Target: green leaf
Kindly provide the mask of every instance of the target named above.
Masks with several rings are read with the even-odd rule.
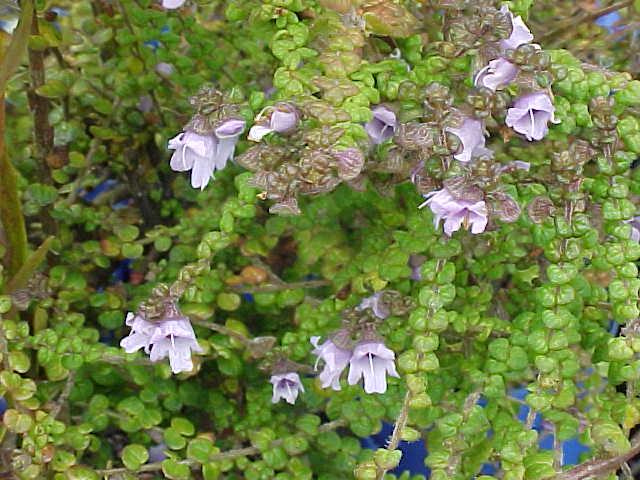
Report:
[[[123,463],[125,467],[131,470],[136,470],[142,465],[147,462],[149,457],[147,449],[143,446],[138,444],[131,444],[126,446],[123,450],[121,455]]]
[[[175,429],[178,432],[182,435],[187,436],[192,436],[195,432],[195,428],[192,423],[188,420],[180,417],[176,417],[171,419],[171,428]]]
[[[167,459],[162,462],[162,470],[166,478],[173,480],[186,480],[190,478],[190,470],[188,465],[183,464],[171,459]]]
[[[51,79],[44,84],[37,88],[36,88],[35,92],[40,96],[48,98],[58,98],[67,95],[69,90],[68,88],[61,80]]]
[[[181,435],[179,431],[171,427],[164,430],[164,440],[167,445],[170,449],[177,450],[184,448],[186,444],[185,438]]]
[[[8,409],[4,414],[3,419],[4,424],[9,430],[19,434],[24,433],[30,430],[33,425],[33,421],[31,417],[27,414],[21,413],[16,410],[12,409]]]
[[[211,440],[207,438],[200,437],[194,439],[190,441],[187,447],[187,457],[194,460],[198,461],[200,463],[205,464],[209,459],[213,451],[213,444]]]

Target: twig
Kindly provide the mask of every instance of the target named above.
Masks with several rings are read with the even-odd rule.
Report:
[[[275,284],[270,284],[252,287],[250,287],[243,285],[233,286],[232,288],[237,291],[244,293],[257,293],[274,292],[295,289],[314,288],[318,288],[330,285],[332,283],[327,280],[308,280],[310,281],[305,281],[286,283],[286,282]]]
[[[584,9],[582,15],[571,15],[564,21],[560,22],[560,24],[540,37],[540,43],[544,43],[559,34],[569,31],[576,31],[575,26],[581,23],[588,23],[602,16],[627,7],[633,5],[633,0],[624,0],[606,7],[587,13]],[[575,27],[569,30],[568,27]]]
[[[386,450],[392,451],[397,449],[400,441],[402,432],[406,425],[408,419],[409,409],[409,405],[412,397],[410,391],[408,390],[405,395],[401,410],[396,420],[393,432]],[[382,480],[387,470],[380,467],[377,467],[376,480]]]
[[[72,390],[75,383],[75,371],[69,371],[64,387],[54,405],[50,411],[50,415],[52,419],[57,418],[63,406],[66,402]]]
[[[584,480],[596,477],[618,469],[621,465],[634,457],[640,453],[640,435],[635,435],[632,441],[631,449],[625,453],[614,457],[603,459],[591,460],[583,463],[563,473],[559,474],[556,478],[559,480]]]
[[[259,454],[260,450],[255,447],[245,447],[247,448],[235,449],[211,455],[208,460],[210,462],[217,462]],[[345,425],[344,420],[336,420],[324,424],[319,427],[318,431],[322,433],[334,430]],[[108,476],[133,472],[125,468],[113,468],[95,471],[100,476]],[[143,465],[134,472],[136,473],[158,471],[162,469],[162,462],[155,462],[149,464]],[[188,466],[192,468],[199,466],[199,462],[187,459],[178,462],[179,464]],[[268,448],[274,448],[281,445],[284,440],[280,439],[273,441]]]

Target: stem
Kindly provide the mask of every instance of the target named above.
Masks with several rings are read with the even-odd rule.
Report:
[[[21,6],[22,8],[21,17],[18,25],[14,32],[11,42],[5,52],[0,52],[0,94],[4,94],[8,82],[18,66],[27,47],[30,29],[32,23],[33,9],[33,0],[24,0]]]
[[[575,26],[581,23],[589,23],[602,16],[630,6],[633,4],[633,0],[624,0],[605,7],[604,7],[589,13],[583,10],[582,15],[571,15],[567,20],[562,22],[556,27],[541,36],[540,43],[544,43],[559,34],[576,31]]]
[[[50,183],[50,172],[45,160],[53,147],[54,137],[54,133],[48,118],[50,110],[49,100],[36,94],[36,90],[45,84],[44,51],[29,49],[29,66],[31,81],[31,89],[28,95],[29,105],[34,117],[35,156],[37,161],[40,182],[45,183]],[[31,33],[34,35],[39,35],[38,20],[34,5],[32,20]]]
[[[232,287],[234,290],[246,293],[274,292],[293,289],[304,288],[318,288],[330,285],[332,283],[327,280],[312,280],[308,281],[304,281],[287,283],[277,284],[270,284],[253,287],[249,287],[241,285]]]
[[[636,435],[632,441],[631,449],[626,453],[610,458],[587,461],[557,476],[557,480],[584,480],[606,474],[619,468],[620,466],[640,453],[640,435]]]
[[[255,447],[245,447],[247,448],[235,449],[211,455],[208,460],[210,462],[216,462],[254,455],[260,454],[260,450]],[[101,477],[129,473],[137,473],[157,471],[162,469],[162,462],[155,462],[149,464],[143,465],[134,472],[125,468],[117,468],[98,470],[95,472]],[[317,429],[321,433],[332,431],[345,425],[344,420],[335,420],[322,425]],[[198,461],[186,459],[177,463],[186,465],[192,468],[200,465]],[[275,448],[283,443],[282,438],[274,441],[270,444],[269,448]]]
[[[17,173],[9,160],[5,145],[5,113],[4,92],[0,91],[0,223],[4,229],[8,246],[7,256],[5,263],[10,278],[17,273],[25,261],[27,254],[27,239],[26,230],[17,183]],[[0,52],[0,64],[2,59],[3,52]]]
[[[401,438],[402,431],[407,423],[409,411],[409,406],[411,399],[411,392],[408,390],[405,395],[402,408],[396,420],[393,432],[386,450],[392,451],[397,449]],[[376,480],[382,480],[387,471],[388,470],[378,467],[377,469]]]

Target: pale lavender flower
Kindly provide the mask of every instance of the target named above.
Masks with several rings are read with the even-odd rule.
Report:
[[[624,221],[624,223],[630,224],[631,228],[630,239],[635,242],[640,242],[640,216],[636,216],[632,218]]]
[[[382,292],[378,292],[373,295],[362,300],[360,304],[355,309],[359,311],[363,311],[367,309],[371,309],[375,316],[380,319],[384,319],[388,317],[390,313],[388,306],[384,302],[382,296]]]
[[[194,331],[188,318],[180,315],[175,305],[170,305],[164,317],[157,321],[151,322],[138,315],[128,314],[125,323],[132,328],[130,335],[121,340],[120,344],[127,353],[132,353],[142,348],[149,355],[152,362],[156,362],[168,356],[173,373],[187,372],[193,369],[191,351],[199,353],[203,351],[196,339]]]
[[[148,461],[151,463],[164,461],[167,458],[166,451],[169,451],[168,447],[163,443],[161,443],[148,448],[148,457],[149,455]]]
[[[153,110],[154,105],[153,100],[149,95],[144,95],[139,98],[139,101],[137,105],[138,110],[139,110],[143,113],[148,113],[152,110]]]
[[[266,135],[273,132],[282,133],[288,133],[296,129],[300,119],[298,111],[293,105],[286,103],[279,103],[272,108],[270,114],[263,116],[259,114],[255,125],[251,127],[247,138],[252,141],[258,142]]]
[[[165,79],[169,77],[173,74],[175,70],[174,66],[168,63],[164,62],[159,62],[161,63],[156,64],[155,69],[156,73],[161,77]]]
[[[445,131],[453,134],[458,137],[462,145],[462,149],[459,153],[454,154],[454,158],[462,162],[468,162],[474,157],[483,155],[492,156],[491,150],[485,148],[485,139],[482,122],[474,118],[466,117],[459,127],[446,127]]]
[[[228,160],[233,158],[236,143],[246,124],[243,120],[231,119],[225,121],[210,134],[203,135],[187,130],[169,141],[168,148],[175,150],[171,159],[170,166],[175,171],[186,171],[191,170],[191,184],[193,188],[204,189],[214,175],[215,171],[224,168]]]
[[[179,8],[184,4],[186,0],[162,0],[162,6],[167,9],[175,9]]]
[[[446,188],[430,193],[424,197],[428,199],[418,207],[421,208],[428,204],[434,215],[434,226],[439,229],[440,220],[444,220],[444,231],[446,235],[450,236],[464,225],[465,228],[471,227],[471,233],[476,234],[482,233],[485,229],[488,221],[488,212],[486,204],[484,200],[474,201],[454,198]]]
[[[483,86],[492,90],[493,91],[503,88],[510,84],[516,77],[518,73],[518,67],[502,57],[489,61],[489,64],[479,71],[475,78],[474,83],[477,86]]]
[[[272,383],[273,387],[272,403],[276,403],[281,399],[285,399],[286,402],[290,404],[294,404],[297,398],[299,393],[305,391],[298,374],[294,372],[289,372],[287,373],[271,375],[270,382]]]
[[[351,351],[337,346],[331,339],[326,340],[323,344],[319,345],[320,336],[313,336],[310,340],[315,349],[311,352],[318,357],[315,364],[314,369],[316,369],[320,360],[324,361],[324,368],[319,377],[321,382],[322,388],[328,388],[329,386],[336,391],[341,390],[340,381],[340,377],[342,373],[347,366],[351,357]]]
[[[509,10],[508,6],[504,5],[501,9],[501,13],[507,13],[512,23],[512,32],[509,38],[500,41],[500,46],[504,49],[516,49],[521,45],[528,43],[533,40],[533,36],[521,17],[521,16],[514,17],[512,13]]]
[[[423,255],[415,254],[411,254],[408,261],[408,265],[412,271],[410,277],[413,280],[418,281],[422,280],[421,268],[427,258]]]
[[[371,140],[374,144],[379,144],[387,140],[392,137],[397,127],[397,121],[395,113],[389,109],[383,106],[377,106],[372,109],[373,117],[370,121],[365,124],[365,129]]]
[[[544,92],[534,92],[521,96],[515,100],[513,107],[509,108],[507,114],[505,122],[507,126],[511,127],[517,132],[523,134],[529,141],[536,140],[541,140],[548,132],[547,122],[558,123],[554,115],[555,109],[548,94]]]
[[[131,328],[130,335],[121,340],[120,345],[128,353],[132,353],[142,348],[148,353],[151,338],[155,327],[154,323],[147,321],[141,316],[128,312],[124,323]]]
[[[355,348],[352,356],[350,360],[350,368],[348,376],[348,384],[353,385],[359,382],[360,378],[364,378],[364,388],[366,393],[382,393],[386,392],[387,386],[387,373],[391,376],[399,378],[395,365],[395,355],[393,351],[389,349],[380,341],[366,341],[358,344]]]

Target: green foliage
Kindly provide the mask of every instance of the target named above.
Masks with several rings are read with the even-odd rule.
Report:
[[[0,394],[9,404],[0,424],[0,449],[8,454],[0,472],[22,479],[136,478],[143,473],[171,479],[383,479],[400,463],[399,441],[427,440],[432,479],[496,478],[477,475],[485,462],[498,465],[504,480],[554,478],[562,468],[559,452],[539,449],[539,436],[553,432],[560,442],[578,436],[591,450],[584,458],[605,459],[623,454],[638,443],[629,434],[640,423],[638,306],[640,246],[636,240],[640,170],[631,166],[640,152],[640,83],[625,32],[615,44],[596,26],[565,17],[575,2],[505,1],[526,20],[544,50],[521,48],[505,54],[524,74],[497,92],[474,87],[474,77],[493,56],[488,47],[511,35],[498,11],[501,2],[448,2],[312,0],[187,1],[181,9],[165,10],[155,0],[59,1],[65,16],[36,1],[37,29],[0,35],[1,66],[17,70],[8,83],[0,130],[7,145],[0,143]],[[188,100],[211,82],[249,127],[279,101],[293,105],[300,117],[296,132],[271,133],[258,145],[241,137],[232,161],[202,191],[190,188],[188,172],[172,172],[166,142],[183,129],[198,102]],[[313,370],[311,336],[329,337],[347,322],[364,318],[358,304],[381,291],[391,311],[375,332],[394,353],[400,378],[389,377],[385,394],[369,394],[342,379],[341,390],[323,389]],[[118,342],[129,333],[124,316],[165,298],[180,299],[181,311],[191,319],[202,352],[193,355],[194,370],[173,376],[168,362],[125,353]],[[477,235],[463,228],[447,237],[420,196],[450,185],[453,190],[460,178],[470,180],[488,204],[489,227]],[[510,104],[529,90],[551,92],[558,122],[543,140],[529,143],[504,124]],[[461,145],[444,126],[461,113],[483,119],[493,156],[465,164],[455,159]],[[285,362],[299,370],[305,390],[294,405],[272,402],[269,375]],[[394,138],[373,146],[363,126],[379,103],[393,110],[401,124]],[[359,440],[379,431],[383,421],[397,425],[388,448],[362,450]],[[349,148],[361,152],[364,164],[342,172],[334,159]],[[543,414],[545,433],[530,428],[536,412]],[[522,402],[532,410],[526,423],[515,418]],[[623,16],[637,22],[637,2]],[[611,320],[622,326],[620,336],[608,332]],[[523,401],[512,396],[515,387],[529,392]],[[511,167],[516,160],[530,163],[529,171]],[[406,132],[415,124],[425,127],[413,137]]]

